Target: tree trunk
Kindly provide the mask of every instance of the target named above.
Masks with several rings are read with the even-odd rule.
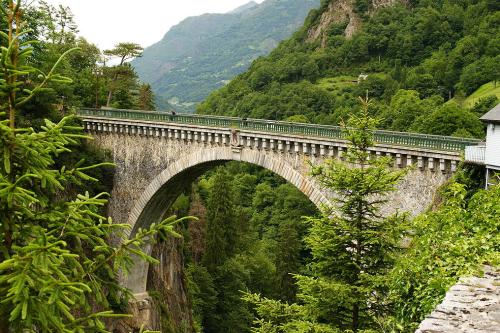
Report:
[[[106,107],[109,107],[110,105],[113,93],[113,87],[118,78],[118,73],[115,73],[114,77],[113,77],[109,90],[106,105]]]
[[[112,96],[112,89],[110,89],[108,93],[107,101],[106,103],[106,107],[109,107],[110,105],[111,100]],[[113,82],[117,81],[115,80],[111,81]]]
[[[112,84],[109,90],[106,105],[106,107],[109,107],[111,102],[113,91],[113,85],[118,79],[118,71],[114,76],[112,82]],[[124,55],[121,59],[120,63],[118,67],[122,67],[125,60],[125,56]]]
[[[359,307],[358,303],[356,303],[353,305],[352,314],[352,328],[353,332],[357,332],[359,327]]]
[[[9,333],[9,329],[8,322],[7,320],[1,320],[0,323],[0,333]],[[9,317],[6,314],[5,318]]]

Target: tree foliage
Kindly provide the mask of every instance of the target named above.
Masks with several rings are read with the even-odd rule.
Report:
[[[308,275],[296,275],[295,279],[298,287],[298,302],[290,304],[277,302],[254,295],[247,295],[246,299],[256,305],[260,320],[256,321],[258,332],[270,331],[279,332],[311,332],[362,331],[377,328],[378,318],[388,314],[390,305],[387,301],[388,288],[386,279],[394,261],[404,224],[404,215],[383,216],[379,210],[386,201],[385,195],[396,189],[397,184],[405,174],[406,170],[396,171],[389,169],[393,162],[387,158],[374,158],[367,149],[373,145],[372,131],[377,122],[368,116],[368,102],[365,102],[362,115],[352,117],[346,125],[346,131],[350,146],[342,161],[329,160],[323,165],[313,168],[313,174],[324,187],[336,195],[331,198],[335,205],[324,210],[320,218],[307,218],[310,228],[305,239],[306,245],[311,251],[311,260]],[[282,312],[290,314],[282,318]]]
[[[40,130],[17,127],[15,122],[19,108],[40,94],[49,91],[48,84],[69,84],[71,80],[57,73],[58,67],[71,50],[62,55],[47,73],[33,66],[30,62],[35,50],[32,46],[35,42],[28,38],[20,1],[7,1],[7,6],[2,8],[2,16],[7,24],[7,32],[0,31],[2,43],[0,62],[0,94],[7,99],[0,113],[0,165],[0,280],[0,332],[20,331],[95,332],[107,332],[102,318],[121,316],[113,312],[112,307],[123,302],[129,295],[129,291],[119,285],[117,272],[125,272],[133,263],[132,254],[150,262],[157,262],[142,251],[142,247],[159,233],[174,234],[173,228],[176,218],[172,217],[146,230],[140,230],[128,240],[128,226],[112,223],[111,219],[101,215],[101,209],[106,203],[106,194],[102,193],[92,197],[88,194],[74,194],[64,191],[69,187],[94,179],[86,173],[103,165],[85,166],[82,160],[73,167],[57,166],[57,160],[62,153],[70,153],[70,145],[78,145],[80,139],[90,139],[82,134],[82,128],[74,125],[69,116],[56,123],[46,119]],[[26,86],[26,81],[31,75],[37,78],[32,88]],[[122,240],[118,245],[111,245],[109,241],[112,235]]]
[[[297,221],[297,216],[314,215],[316,210],[313,204],[296,188],[270,172],[252,165],[232,162],[224,166],[225,171],[217,170],[211,172],[198,181],[196,188],[200,195],[194,196],[202,200],[207,210],[207,217],[211,215],[210,211],[221,205],[232,205],[232,213],[224,216],[232,216],[227,221],[235,227],[235,234],[231,239],[218,238],[218,242],[233,242],[231,254],[209,269],[205,260],[196,263],[196,258],[189,253],[186,259],[188,263],[188,290],[193,306],[193,312],[198,328],[206,332],[250,332],[252,323],[252,310],[250,305],[241,299],[242,291],[258,292],[265,296],[283,299],[295,299],[296,288],[291,274],[299,273],[303,269],[307,254],[302,239],[305,232],[305,226]],[[200,243],[213,241],[210,236]],[[221,187],[230,187],[230,191],[222,191]],[[207,243],[204,252],[211,246]],[[220,248],[224,248],[224,244],[217,244]],[[216,226],[211,226],[216,230],[221,230]],[[210,232],[209,225],[206,232]]]
[[[207,219],[206,242],[206,249],[203,261],[209,272],[214,272],[216,268],[222,264],[235,253],[237,239],[236,228],[234,219],[235,215],[233,199],[233,193],[230,182],[230,177],[225,168],[219,168],[215,173],[213,180],[214,184],[209,196],[207,204]]]
[[[140,110],[153,111],[156,109],[155,103],[155,99],[154,94],[152,90],[151,85],[147,84],[143,84],[139,87],[138,106]]]
[[[470,197],[468,187],[459,181],[460,173],[443,191],[443,204],[437,209],[417,217],[411,226],[414,234],[408,251],[399,257],[389,279],[391,293],[390,297],[394,305],[394,315],[398,322],[409,331],[413,331],[422,320],[428,314],[440,303],[446,292],[461,276],[481,273],[481,264],[489,264],[497,267],[500,263],[500,233],[498,221],[500,214],[500,186],[495,186],[487,190],[479,190]]]
[[[225,86],[213,92],[197,109],[198,113],[284,120],[292,116],[304,115],[311,123],[340,124],[346,117],[346,111],[359,112],[357,98],[368,94],[373,100],[371,115],[376,116],[393,116],[401,119],[388,118],[380,127],[402,131],[417,131],[435,134],[442,120],[435,116],[423,126],[417,126],[417,116],[438,112],[448,100],[453,99],[459,102],[485,83],[498,81],[498,36],[500,32],[498,22],[498,10],[487,0],[458,2],[451,0],[440,1],[414,1],[406,6],[400,4],[374,9],[370,1],[356,1],[352,3],[353,11],[362,17],[363,22],[351,39],[344,35],[345,27],[336,20],[328,27],[324,27],[318,40],[313,40],[308,32],[319,28],[319,16],[329,10],[330,1],[324,1],[319,10],[313,10],[302,28],[289,39],[283,42],[268,56],[255,60],[247,71],[238,76]],[[455,107],[452,113],[462,119],[440,135],[462,134],[466,136],[483,137],[483,131],[477,131],[477,114],[473,118],[465,107]],[[419,106],[413,105],[414,99],[401,96],[408,90],[418,92]],[[368,75],[367,80],[358,80],[360,74]],[[399,100],[397,104],[392,102],[393,97]],[[426,106],[422,110],[422,100]]]

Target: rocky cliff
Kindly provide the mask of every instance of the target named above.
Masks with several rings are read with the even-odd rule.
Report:
[[[339,25],[344,27],[344,34],[347,38],[351,38],[361,27],[363,15],[369,15],[379,8],[393,5],[397,3],[407,4],[407,0],[373,0],[362,7],[357,0],[332,0],[321,14],[317,22],[310,27],[307,33],[307,41],[310,42],[320,40],[323,47],[326,43],[327,31],[334,25]]]

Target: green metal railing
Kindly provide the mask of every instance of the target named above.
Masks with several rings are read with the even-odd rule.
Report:
[[[336,126],[321,125],[264,120],[260,119],[246,119],[231,117],[185,114],[173,114],[161,112],[154,112],[116,109],[81,109],[77,111],[77,115],[81,117],[97,117],[117,119],[139,120],[157,122],[163,122],[199,125],[220,128],[235,128],[265,132],[291,134],[334,139],[345,139],[345,133],[340,127]],[[396,132],[378,130],[374,132],[374,138],[377,143],[387,144],[401,146],[424,148],[433,150],[454,151],[464,151],[466,146],[473,146],[478,145],[481,141],[477,139],[463,138],[421,134],[416,133]]]

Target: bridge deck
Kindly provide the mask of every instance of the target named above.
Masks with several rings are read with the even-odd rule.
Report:
[[[257,119],[246,119],[231,117],[212,116],[188,114],[172,114],[161,112],[142,111],[114,109],[91,109],[85,108],[77,111],[77,115],[84,117],[100,117],[114,119],[125,119],[150,121],[164,123],[172,123],[198,125],[219,128],[234,128],[264,132],[303,135],[314,137],[334,139],[345,139],[345,132],[338,126],[333,126],[276,121]],[[399,132],[376,130],[374,133],[374,138],[377,143],[445,151],[464,151],[465,147],[478,145],[481,141],[477,139],[442,136],[414,133]]]

